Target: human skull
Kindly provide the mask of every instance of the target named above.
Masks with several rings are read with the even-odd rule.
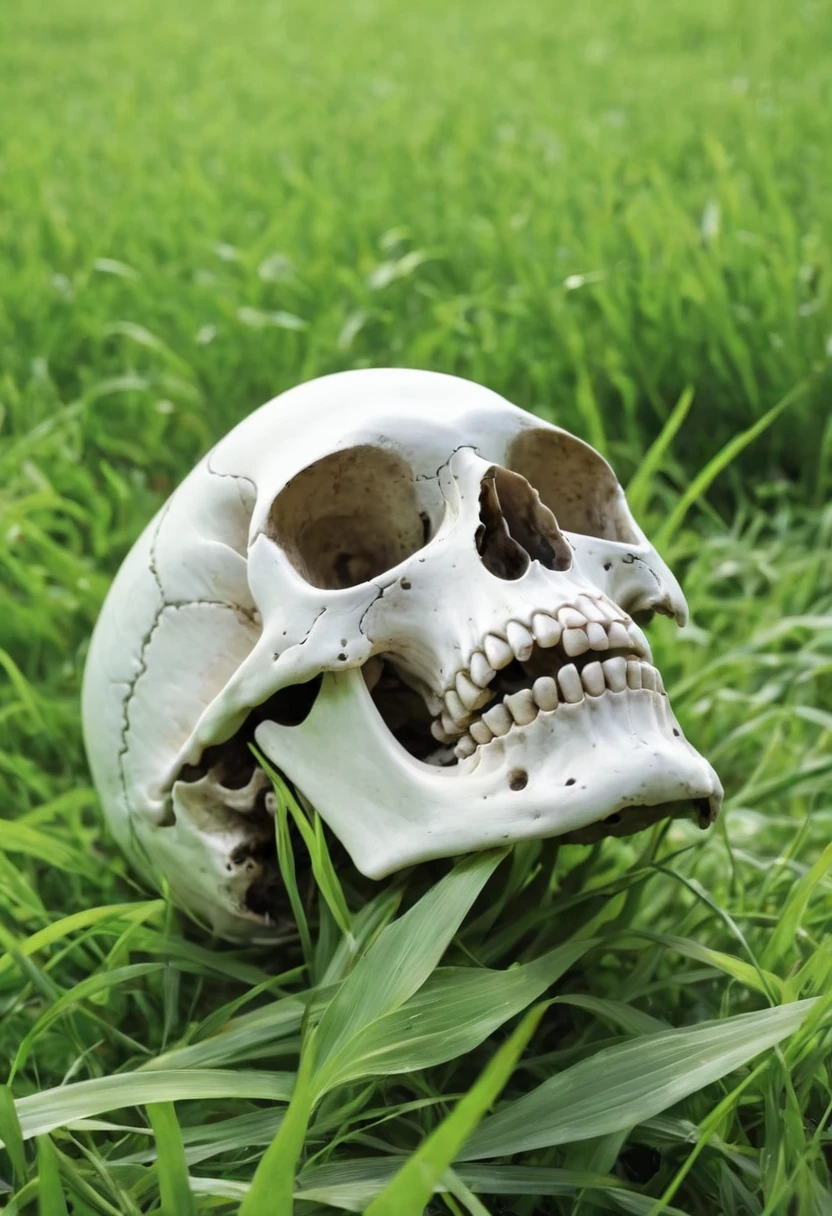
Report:
[[[714,770],[681,735],[636,616],[658,612],[684,623],[688,609],[676,580],[635,523],[611,467],[591,446],[469,381],[420,370],[361,370],[320,378],[288,391],[246,418],[197,465],[142,534],[114,581],[92,639],[84,681],[83,716],[88,757],[107,817],[119,843],[150,880],[166,880],[178,901],[226,938],[267,940],[275,934],[274,900],[279,887],[269,782],[249,746],[251,742],[318,811],[363,874],[376,880],[414,863],[534,838],[590,839],[633,831],[670,814],[693,811],[703,827],[717,817],[722,791]]]

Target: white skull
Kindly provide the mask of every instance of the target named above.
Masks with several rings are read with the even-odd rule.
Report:
[[[580,840],[629,832],[686,807],[705,827],[718,813],[722,791],[715,772],[681,735],[634,614],[665,613],[683,625],[687,608],[677,582],[635,523],[611,468],[590,446],[469,381],[423,371],[367,369],[320,378],[287,392],[243,421],[186,478],[135,545],[113,584],[93,637],[85,677],[83,712],[88,756],[107,816],[120,843],[150,879],[166,879],[179,902],[228,937],[268,939],[276,930],[269,911],[279,883],[267,781],[248,747],[252,741],[316,808],[364,875],[377,879],[413,863],[526,839],[557,836]]]

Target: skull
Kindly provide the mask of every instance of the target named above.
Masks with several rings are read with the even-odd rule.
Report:
[[[718,814],[722,792],[716,773],[682,736],[637,619],[658,612],[685,623],[687,607],[676,580],[637,526],[610,466],[592,447],[473,383],[424,370],[361,370],[324,377],[288,391],[241,422],[186,478],[139,539],[115,579],[93,636],[84,680],[83,725],[93,776],[116,838],[149,880],[165,880],[180,903],[227,938],[268,940],[277,932],[273,912],[279,888],[270,785],[250,746],[251,742],[317,809],[361,873],[376,880],[414,863],[537,837],[580,841],[632,832],[666,816],[692,812],[704,827]]]

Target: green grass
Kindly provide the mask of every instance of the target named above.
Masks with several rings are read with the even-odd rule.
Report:
[[[0,12],[0,726],[0,1077],[0,1201],[13,1214],[276,1212],[313,1216],[345,1210],[415,1215],[436,1185],[431,1213],[687,1213],[691,1216],[827,1216],[832,1209],[830,1106],[832,667],[832,425],[831,13],[827,5],[664,0],[402,6],[396,0],[121,3],[6,0]],[[471,376],[587,437],[610,454],[687,589],[694,624],[681,635],[657,620],[651,637],[680,720],[726,784],[727,810],[708,838],[685,824],[597,847],[526,845],[511,854],[402,876],[372,891],[347,868],[321,898],[290,807],[284,811],[306,923],[268,956],[211,943],[164,900],[138,887],[102,827],[80,745],[78,688],[89,632],[112,572],[152,512],[208,445],[257,404],[299,380],[343,367],[419,365]],[[786,400],[751,443],[728,446]],[[392,988],[390,959],[408,959]]]

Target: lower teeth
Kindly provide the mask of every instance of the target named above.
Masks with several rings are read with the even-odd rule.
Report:
[[[655,668],[638,660],[616,657],[603,663],[593,661],[579,672],[574,664],[567,664],[557,672],[557,681],[551,676],[540,676],[532,687],[505,694],[503,700],[493,705],[473,723],[457,742],[454,752],[459,759],[466,759],[473,755],[479,746],[486,746],[496,738],[504,737],[515,726],[528,726],[542,712],[552,712],[561,704],[577,704],[587,696],[597,697],[607,691],[644,690],[664,693],[661,677]]]

